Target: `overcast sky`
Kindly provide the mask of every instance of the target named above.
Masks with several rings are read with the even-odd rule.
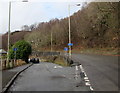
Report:
[[[71,15],[75,12],[76,12],[81,9],[82,5],[82,3],[90,1],[91,0],[27,0],[30,2],[20,2],[23,0],[0,0],[0,33],[6,33],[8,30],[8,11],[9,1],[13,2],[12,3],[11,14],[11,31],[20,30],[23,25],[30,25],[36,23],[45,22],[55,18],[61,19],[62,18],[68,17],[68,6],[69,4],[72,5],[70,10],[71,14]],[[77,4],[80,3],[81,5],[80,7],[74,5]],[[104,1],[106,0],[102,0]]]
[[[73,5],[70,10],[72,15],[75,11],[76,12],[81,9],[82,4],[83,3],[79,1],[81,0],[77,0],[80,2],[76,2],[72,1],[68,2],[68,0],[56,0],[58,1],[54,0],[53,1],[51,0],[46,0],[42,1],[38,0],[34,0],[34,3],[33,0],[29,0],[29,2],[19,2],[23,0],[14,0],[13,2],[12,0],[11,17],[11,31],[22,29],[20,28],[24,25],[30,25],[36,23],[45,22],[55,18],[61,19],[62,18],[68,17],[68,4],[69,4]],[[0,3],[0,33],[6,33],[8,30],[8,12],[9,0],[1,0]],[[79,7],[74,5],[75,4],[79,4],[77,3],[81,3],[81,7],[80,5]]]

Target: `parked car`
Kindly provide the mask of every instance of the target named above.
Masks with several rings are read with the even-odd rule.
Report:
[[[33,63],[40,63],[39,58],[32,58],[27,60],[30,62]]]

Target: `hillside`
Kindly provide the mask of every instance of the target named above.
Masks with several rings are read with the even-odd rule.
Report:
[[[120,35],[120,31],[117,29],[120,27],[119,22],[120,17],[118,15],[120,14],[119,9],[119,3],[115,2],[110,2],[112,3],[106,2],[93,2],[91,3],[85,7],[84,7],[76,13],[71,16],[71,33],[72,43],[74,44],[73,48],[96,48],[118,48],[119,46],[119,40],[118,36]],[[25,37],[25,41],[26,40],[30,42],[32,41],[33,42],[32,44],[34,48],[35,49],[39,50],[44,48],[45,49],[50,49],[51,43],[51,33],[52,35],[52,42],[54,50],[61,49],[62,49],[65,47],[67,47],[68,39],[68,18],[66,18],[59,20],[60,19],[55,19],[48,21],[50,22],[45,22],[39,23],[37,27],[35,27],[29,35]]]
[[[120,44],[119,39],[120,31],[119,26],[120,28],[120,10],[119,5],[120,3],[116,2],[94,2],[90,3],[77,12],[73,14],[70,18],[71,18],[71,39],[74,46],[71,48],[80,50],[84,48],[84,49],[93,48],[93,49],[98,48],[108,48],[113,50],[114,49],[119,48]],[[11,44],[13,44],[17,41],[23,39],[24,39],[32,44],[34,50],[38,50],[42,51],[46,50],[50,50],[51,44],[51,35],[52,37],[52,44],[53,50],[63,50],[64,47],[69,47],[67,46],[68,42],[68,28],[69,30],[68,23],[68,18],[60,19],[60,20],[56,18],[57,19],[53,19],[48,22],[43,22],[36,25],[37,24],[34,24],[30,26],[22,26],[27,30],[23,31],[16,31],[12,33],[11,34],[10,40]],[[6,51],[7,47],[7,33],[2,36],[2,45]]]
[[[16,42],[20,40],[24,39],[24,36],[29,33],[31,32],[29,31],[14,31],[16,32],[12,32],[10,35],[10,45],[12,45]],[[8,33],[6,33],[2,35],[2,48],[6,50],[7,50],[7,46],[8,38]]]

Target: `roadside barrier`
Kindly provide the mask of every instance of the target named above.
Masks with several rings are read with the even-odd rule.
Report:
[[[8,63],[6,59],[4,59],[3,61],[2,59],[0,66],[0,70],[3,70],[12,68],[23,65],[24,64],[25,64],[27,63],[21,60],[22,59],[15,60],[13,59],[9,60],[9,61]]]
[[[32,54],[32,56],[56,56],[60,55],[60,52],[43,52],[33,51]]]

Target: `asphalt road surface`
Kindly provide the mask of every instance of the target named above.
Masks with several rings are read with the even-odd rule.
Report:
[[[52,63],[42,62],[41,63],[32,65],[32,66],[27,69],[27,70],[20,74],[20,76],[16,79],[14,83],[11,87],[9,91],[91,91],[89,86],[85,85],[85,83],[80,76],[80,68],[76,68],[76,66],[74,67],[62,67]]]
[[[72,58],[74,61],[79,63],[82,64],[79,68],[79,70],[77,70],[76,66],[74,67],[60,67],[55,64],[49,63],[45,63],[35,64],[29,68],[24,72],[20,74],[20,75],[12,86],[11,85],[10,91],[92,91],[90,90],[97,91],[118,91],[118,57],[116,56],[111,56],[93,55],[77,54],[73,54],[72,57]],[[86,77],[85,76],[84,80],[83,82],[82,74],[78,74],[83,71]],[[77,76],[78,78],[76,80],[76,69],[77,71]],[[90,83],[86,83],[86,81],[88,82]],[[87,77],[87,81],[86,79]]]
[[[91,83],[91,85],[95,91],[118,91],[118,57],[116,56],[107,56],[97,55],[93,55],[77,54],[73,54],[72,57],[75,61],[80,63],[80,65],[81,63],[87,75],[88,76]]]
[[[0,71],[0,91],[2,91],[2,71]]]

